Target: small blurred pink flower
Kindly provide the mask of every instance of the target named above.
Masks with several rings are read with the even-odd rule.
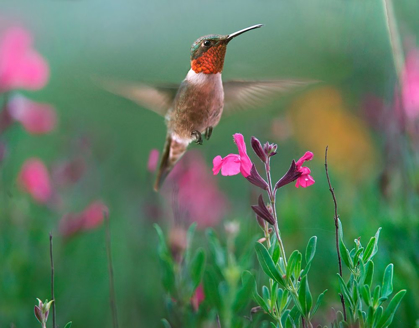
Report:
[[[63,236],[68,237],[82,231],[91,230],[101,225],[105,217],[108,213],[108,208],[103,202],[99,201],[95,201],[80,213],[69,213],[63,216],[60,222],[59,227],[59,231]]]
[[[201,283],[196,289],[191,299],[191,303],[194,310],[197,312],[199,308],[199,305],[204,301],[205,297],[203,286]]]
[[[34,102],[20,95],[17,95],[10,100],[7,107],[10,113],[10,116],[16,121],[20,122],[27,131],[32,134],[44,134],[50,132],[55,128],[57,120],[56,113],[53,107],[47,104]]]
[[[156,169],[158,163],[159,157],[159,151],[156,149],[152,149],[150,152],[147,165],[147,168],[149,172],[154,172]]]
[[[29,32],[22,28],[15,27],[7,29],[0,40],[0,92],[5,92],[14,89],[20,89],[37,90],[43,87],[47,82],[49,75],[49,69],[47,63],[39,53],[32,48],[32,37]]]
[[[408,52],[406,59],[405,64],[404,70],[402,74],[402,100],[405,113],[407,117],[411,119],[415,119],[419,117],[419,49],[414,48]]]
[[[169,177],[167,186],[162,190],[164,195],[168,202],[176,201],[175,205],[182,214],[178,214],[175,209],[175,221],[177,216],[184,215],[184,217],[180,217],[181,220],[185,219],[186,223],[197,222],[200,229],[216,225],[226,214],[228,206],[228,202],[226,197],[218,187],[216,178],[212,175],[208,173],[208,168],[201,154],[195,151],[189,151],[175,167]],[[176,189],[177,197],[173,197],[173,185]]]
[[[52,194],[52,189],[49,175],[48,171],[46,167],[42,161],[36,158],[31,158],[26,161],[23,165],[19,174],[18,181],[20,186],[34,198],[37,202],[42,203],[46,203],[50,198]]]
[[[223,158],[220,156],[216,156],[213,161],[213,174],[217,175],[221,169],[222,176],[228,176],[235,175],[241,173],[245,177],[249,176],[253,164],[247,154],[245,142],[242,134],[236,133],[233,137],[236,144],[238,148],[239,154],[230,154]]]
[[[297,178],[296,185],[294,185],[298,188],[300,186],[304,188],[308,187],[315,183],[315,180],[310,176],[311,170],[307,167],[302,167],[302,164],[306,161],[312,160],[313,156],[312,152],[307,151],[296,163],[296,171],[301,173],[301,176]]]

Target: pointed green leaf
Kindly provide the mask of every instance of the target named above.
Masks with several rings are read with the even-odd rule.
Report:
[[[280,249],[278,245],[276,245],[275,247],[274,245],[274,250],[272,256],[273,261],[276,265],[277,264],[280,257]]]
[[[164,328],[171,328],[171,326],[167,320],[165,319],[160,320],[162,321]]]
[[[374,327],[377,326],[378,323],[381,318],[381,317],[383,313],[383,307],[381,306],[379,306],[376,310],[374,314],[374,320],[373,325]]]
[[[381,226],[377,231],[374,237],[375,237],[375,241],[374,246],[372,253],[370,257],[370,259],[372,259],[378,251],[378,244],[381,228]]]
[[[339,242],[339,248],[341,256],[342,259],[346,266],[351,269],[353,268],[353,264],[352,259],[349,252],[344,243],[342,239],[340,239]]]
[[[250,272],[246,271],[242,273],[242,284],[237,293],[236,294],[235,299],[233,305],[233,312],[236,313],[242,311],[247,305],[250,301],[253,294],[254,288],[254,279]]]
[[[298,276],[295,276],[295,273],[298,269],[298,265],[301,269],[301,263],[302,257],[301,253],[297,250],[295,250],[290,256],[288,262],[286,270],[286,275],[287,279],[291,279],[291,278],[294,272],[294,278],[298,279]],[[299,266],[298,264],[299,262]]]
[[[393,272],[394,268],[393,264],[389,264],[386,268],[384,273],[382,285],[382,291],[381,296],[387,298],[390,296],[393,291]]]
[[[283,327],[286,327],[287,318],[288,318],[290,311],[289,309],[288,309],[284,311],[281,316],[281,322]]]
[[[190,274],[193,285],[193,291],[197,288],[202,279],[203,274],[205,265],[205,255],[204,251],[201,247],[200,249],[198,249],[195,255],[190,263]]]
[[[342,278],[338,273],[337,275],[339,280],[339,284],[340,286],[341,292],[345,299],[349,304],[348,304],[352,309],[354,303],[352,299],[351,295],[345,283]]]
[[[220,243],[215,233],[212,229],[208,229],[206,232],[207,238],[209,242],[209,246],[211,253],[214,258],[215,263],[218,267],[220,271],[221,273],[226,265],[226,256],[224,251],[220,244]]]
[[[398,307],[406,292],[406,290],[401,290],[393,297],[386,309],[381,317],[381,318],[377,325],[377,328],[387,327],[388,326],[392,323],[394,316],[395,312],[396,312]]]
[[[281,287],[285,287],[285,282],[273,261],[268,251],[264,245],[258,242],[257,242],[255,246],[255,248],[259,262],[264,272],[271,278],[275,281],[279,282],[278,283]]]
[[[159,242],[158,243],[158,253],[160,257],[162,257],[171,256],[171,255],[168,249],[164,235],[163,231],[162,230],[158,224],[154,224],[154,228],[155,228],[158,235]]]
[[[323,300],[324,296],[327,291],[327,289],[319,295],[317,299],[314,307],[312,311],[311,316],[314,316],[321,304]]]
[[[191,254],[190,251],[192,247],[192,243],[194,234],[197,226],[196,221],[189,226],[187,233],[187,245],[185,253],[185,263],[189,264]]]
[[[71,320],[70,322],[67,323],[64,328],[71,328],[72,324]]]
[[[373,260],[369,260],[365,266],[365,275],[363,283],[367,285],[370,289],[372,283],[374,272],[374,263],[371,261]]]
[[[213,271],[210,270],[205,272],[203,283],[204,283],[204,292],[206,300],[209,301],[212,306],[219,310],[223,309],[223,303],[220,295],[216,277]]]
[[[373,295],[373,303],[374,307],[377,307],[378,306],[378,302],[381,295],[381,287],[378,285],[377,285],[374,290]]]
[[[302,315],[303,314],[306,318],[307,317],[309,312],[310,312],[312,304],[312,296],[309,289],[308,281],[307,276],[304,276],[301,280],[300,284],[299,293],[299,302],[303,311]]]
[[[310,263],[313,259],[315,255],[316,251],[317,242],[317,238],[318,237],[314,236],[312,237],[311,237],[307,245],[306,249],[305,258],[306,264]]]
[[[366,262],[370,259],[371,256],[376,242],[376,238],[374,237],[372,237],[369,242],[364,252],[363,257],[363,261]]]
[[[281,308],[282,310],[288,307],[289,302],[290,304],[291,299],[289,297],[289,291],[285,289],[283,292],[282,297],[281,304]]]
[[[368,285],[364,285],[359,287],[360,289],[360,294],[364,302],[367,306],[371,305],[370,298],[369,286]]]

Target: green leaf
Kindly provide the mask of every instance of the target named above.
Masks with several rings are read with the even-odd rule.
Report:
[[[242,284],[237,293],[236,294],[235,299],[233,303],[233,312],[235,313],[239,312],[245,308],[251,299],[252,296],[254,291],[255,286],[255,282],[253,277],[250,272],[246,271],[242,273]]]
[[[382,291],[381,296],[387,298],[390,296],[393,291],[393,274],[394,268],[393,264],[389,264],[386,268],[384,273],[382,285]]]
[[[279,282],[278,283],[281,287],[285,287],[285,282],[275,265],[268,251],[264,245],[258,242],[257,242],[255,246],[255,248],[259,262],[264,272],[271,278],[275,281]]]
[[[223,304],[219,291],[218,287],[217,280],[213,271],[207,271],[204,276],[204,292],[206,300],[208,300],[212,306],[219,310],[223,309]]]
[[[373,326],[375,327],[378,323],[381,318],[381,317],[383,313],[383,307],[381,306],[379,306],[376,310],[374,314],[374,319]]]
[[[299,270],[297,275],[295,275],[295,274],[299,267],[301,268],[302,254],[297,250],[296,250],[290,255],[286,269],[286,277],[291,280],[292,275],[294,274],[294,277],[298,280]]]
[[[158,235],[159,242],[158,243],[158,253],[160,257],[164,256],[164,257],[168,256],[171,257],[171,253],[170,253],[168,248],[166,242],[163,232],[158,224],[154,224],[154,228],[155,228]]]
[[[269,290],[267,286],[263,286],[262,289],[262,297],[265,299],[263,300],[270,301],[270,294]]]
[[[363,261],[366,262],[370,259],[371,256],[376,242],[376,238],[374,237],[372,237],[369,242],[364,252],[363,257]]]
[[[277,326],[273,323],[271,322],[270,324],[271,328],[277,328]]]
[[[175,285],[175,276],[174,267],[170,259],[165,258],[161,257],[163,258],[160,258],[161,267],[162,267],[161,273],[161,277],[163,286],[167,292],[172,293],[174,289]]]
[[[304,276],[300,282],[299,295],[298,299],[302,309],[302,315],[306,317],[307,317],[308,314],[311,308],[312,297],[311,296],[309,289],[308,283],[307,276]]]
[[[359,287],[360,291],[360,294],[363,300],[367,306],[371,305],[370,298],[371,298],[370,294],[369,287],[368,285],[364,285]]]
[[[273,245],[274,249],[272,255],[272,259],[275,264],[277,264],[280,257],[280,249],[278,245],[274,246]]]
[[[276,282],[274,282],[271,288],[271,299],[270,299],[272,307],[274,307],[276,304],[277,299],[278,295],[278,293],[276,292],[278,289],[278,283]],[[282,297],[282,294],[281,295]]]
[[[286,328],[286,323],[289,316],[290,310],[288,309],[284,311],[281,316],[281,322],[283,327],[285,326]]]
[[[311,237],[307,245],[305,254],[305,258],[306,264],[309,264],[313,259],[315,255],[316,251],[317,242],[317,238],[318,237],[314,236],[312,237]]]
[[[392,323],[394,316],[395,312],[396,312],[398,307],[406,292],[406,290],[401,290],[393,297],[383,314],[380,320],[377,325],[377,328],[387,327],[388,326]]]
[[[64,328],[71,328],[72,324],[71,320],[70,322],[67,323]]]
[[[341,255],[341,257],[346,266],[350,269],[354,268],[353,267],[353,263],[349,252],[344,243],[342,239],[340,239],[339,242],[339,248]]]
[[[187,247],[185,253],[185,263],[189,264],[191,254],[190,253],[191,248],[194,234],[196,229],[197,224],[194,221],[189,227],[187,233]]]
[[[374,246],[372,253],[370,257],[370,259],[372,259],[378,251],[378,244],[381,228],[381,226],[377,231],[374,237],[375,237],[375,241]]]
[[[381,292],[381,287],[378,285],[377,285],[374,290],[373,295],[373,303],[374,307],[377,307]]]
[[[327,288],[324,292],[319,295],[317,299],[314,307],[312,311],[311,316],[314,316],[321,304],[323,300],[324,296],[327,291]]]
[[[193,285],[193,291],[197,288],[202,279],[203,274],[205,265],[205,253],[203,249],[199,248],[196,253],[194,257],[190,263],[190,274]]]
[[[354,303],[350,293],[345,283],[342,278],[339,274],[337,274],[339,281],[340,287],[342,294],[347,302],[350,304],[348,304],[352,309]]]
[[[213,230],[211,229],[207,229],[206,233],[208,241],[209,241],[209,247],[212,254],[214,258],[215,263],[220,271],[221,273],[226,265],[226,256],[224,251],[220,244],[220,243]]]
[[[167,320],[165,319],[160,320],[162,321],[164,328],[171,328],[171,326]]]
[[[367,285],[369,286],[367,287],[371,287],[372,282],[374,273],[374,264],[370,259],[365,266],[365,276],[363,280],[363,283]]]
[[[361,246],[356,252],[353,258],[353,262],[355,266],[357,266],[359,261],[359,257],[362,252],[363,252],[363,248]]]

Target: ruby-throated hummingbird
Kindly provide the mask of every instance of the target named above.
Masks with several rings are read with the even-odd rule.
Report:
[[[259,106],[267,96],[286,91],[296,87],[306,85],[312,82],[297,80],[254,81],[228,81],[223,83],[221,77],[227,45],[234,38],[246,32],[264,26],[258,24],[227,35],[207,35],[199,38],[191,46],[191,67],[186,77],[180,85],[167,85],[155,86],[125,82],[102,81],[102,85],[109,91],[124,96],[165,117],[167,128],[167,137],[154,188],[157,191],[174,166],[186,151],[189,144],[194,141],[201,145],[204,137],[208,140],[212,133],[214,127],[218,124],[223,113],[243,108]]]

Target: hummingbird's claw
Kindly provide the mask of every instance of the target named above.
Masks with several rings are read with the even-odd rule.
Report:
[[[197,144],[202,145],[203,143],[202,135],[200,131],[195,130],[190,134],[195,137],[196,140],[195,140]]]
[[[212,126],[208,127],[205,131],[205,136],[206,140],[209,140],[211,136],[213,131],[213,127]]]

